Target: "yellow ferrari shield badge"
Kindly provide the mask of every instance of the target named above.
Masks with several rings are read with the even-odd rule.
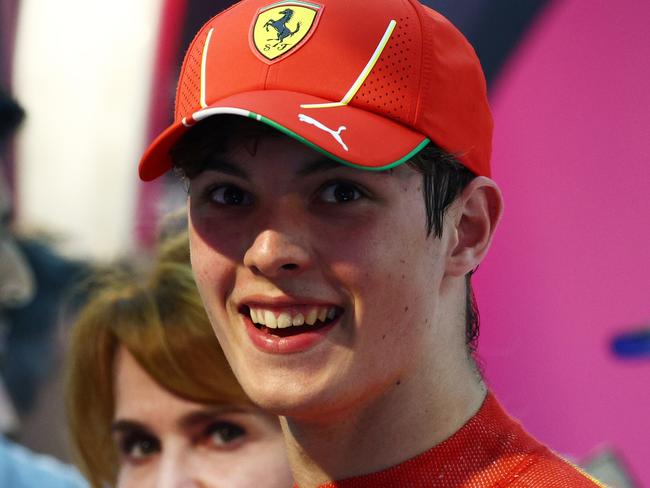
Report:
[[[294,50],[306,42],[313,32],[320,17],[323,8],[320,4],[298,1],[284,1],[274,3],[261,9],[258,13],[252,28],[252,41],[258,53],[268,62],[272,62]]]

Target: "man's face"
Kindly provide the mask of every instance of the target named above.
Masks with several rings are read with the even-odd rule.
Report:
[[[369,402],[405,382],[430,381],[430,361],[445,349],[448,334],[436,330],[441,322],[436,315],[447,250],[443,241],[427,237],[420,175],[405,165],[388,172],[372,172],[348,168],[330,161],[309,148],[286,137],[265,135],[254,141],[236,143],[190,183],[189,218],[192,261],[197,283],[217,336],[240,383],[255,402],[278,414],[315,419],[358,403]],[[276,328],[270,327],[312,321],[316,324]]]

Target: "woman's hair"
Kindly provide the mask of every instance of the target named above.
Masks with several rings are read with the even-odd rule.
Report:
[[[187,235],[183,234],[163,244],[158,259],[149,273],[143,274],[126,269],[100,273],[92,281],[88,300],[80,312],[72,333],[67,369],[66,388],[66,406],[73,449],[79,468],[95,488],[114,485],[118,467],[117,453],[113,446],[111,427],[114,414],[114,359],[119,346],[125,347],[149,375],[161,386],[177,396],[197,403],[251,405],[250,401],[237,382],[215,337],[199,296],[190,268]]]

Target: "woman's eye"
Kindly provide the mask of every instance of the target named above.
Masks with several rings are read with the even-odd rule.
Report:
[[[326,203],[346,203],[358,200],[363,197],[363,194],[355,184],[344,182],[334,182],[336,183],[331,183],[323,187],[320,191],[319,198]]]
[[[252,204],[253,200],[252,195],[248,192],[234,185],[219,185],[221,186],[214,187],[208,190],[207,194],[210,201],[221,205],[232,206],[247,206]]]
[[[135,436],[128,436],[121,440],[119,444],[120,451],[123,456],[129,460],[137,462],[142,460],[160,451],[160,444],[158,440],[152,436],[140,435]]]
[[[221,447],[226,446],[244,437],[247,433],[243,427],[235,423],[223,421],[221,421],[210,425],[205,432],[207,438],[215,445]]]

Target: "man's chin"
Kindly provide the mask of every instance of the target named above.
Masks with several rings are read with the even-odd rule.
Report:
[[[337,404],[335,388],[328,388],[324,387],[316,388],[311,384],[295,381],[269,384],[262,388],[257,385],[244,385],[244,389],[252,401],[262,409],[270,414],[289,418],[296,421],[311,423],[319,423],[327,419],[331,420],[335,414],[330,407]]]
[[[309,390],[295,381],[279,386],[268,386],[261,389],[258,385],[244,389],[254,403],[266,411],[275,415],[290,416],[298,414],[303,410],[311,408],[318,403],[318,393]]]

